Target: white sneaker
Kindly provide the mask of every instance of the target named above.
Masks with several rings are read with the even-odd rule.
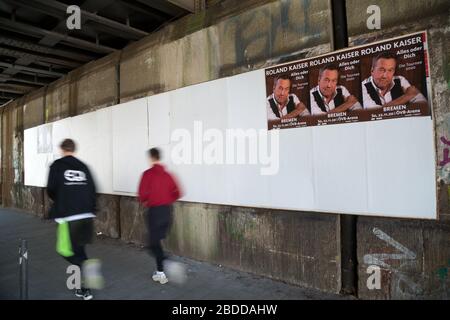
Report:
[[[159,283],[164,284],[168,282],[168,278],[166,276],[164,272],[158,272],[158,271],[153,274],[152,279],[157,282],[161,282]]]

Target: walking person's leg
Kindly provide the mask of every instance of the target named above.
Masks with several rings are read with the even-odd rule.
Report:
[[[168,226],[168,213],[167,206],[160,206],[158,207],[153,207],[148,209],[146,217],[147,227],[149,234],[149,247],[151,255],[155,257],[156,263],[157,271],[153,274],[152,279],[161,283],[164,284],[168,282],[168,280],[164,272],[164,261],[166,258],[162,245],[161,240],[164,239],[167,232]]]
[[[81,268],[84,262],[88,259],[86,254],[85,247],[86,246],[81,246],[73,242],[72,243],[72,247],[73,255],[68,257],[64,257],[68,262]]]
[[[150,245],[150,249],[156,260],[157,270],[159,272],[163,272],[164,270],[163,262],[165,258],[165,257],[161,242],[160,240],[155,241]]]
[[[89,300],[93,298],[88,281],[85,270],[86,262],[89,261],[86,252],[86,245],[93,242],[92,241],[94,229],[93,224],[93,219],[90,218],[86,219],[78,220],[69,222],[69,227],[71,235],[73,252],[75,254],[67,259],[67,260],[73,264],[79,266],[81,270],[82,280],[80,289],[76,290],[75,295],[81,297],[85,300]]]
[[[159,256],[162,257],[158,260],[157,258],[158,271],[163,270],[165,276],[172,282],[177,284],[181,284],[185,283],[187,279],[186,274],[186,266],[181,263],[169,258],[164,252],[163,248],[161,245],[161,240],[167,237],[168,233],[169,233],[173,223],[173,206],[164,206],[164,222],[161,234],[160,235],[161,239],[158,241],[159,247],[155,247],[155,250],[160,250]]]

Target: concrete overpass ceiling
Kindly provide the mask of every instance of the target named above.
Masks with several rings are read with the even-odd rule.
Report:
[[[0,0],[0,107],[8,102],[54,81],[76,68],[122,48],[130,43],[140,39],[160,28],[164,25],[191,13],[195,1],[136,0]],[[81,10],[81,30],[69,30],[66,26],[66,20],[69,16],[66,12],[68,5],[78,5]]]

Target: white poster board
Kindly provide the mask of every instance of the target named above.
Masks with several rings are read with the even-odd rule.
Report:
[[[152,146],[159,146],[163,152],[163,162],[175,173],[183,187],[185,201],[304,211],[431,219],[436,219],[436,186],[433,123],[430,117],[404,118],[380,121],[267,131],[264,91],[264,71],[260,70],[208,82],[117,105],[73,118],[69,118],[52,123],[51,130],[37,127],[25,130],[25,185],[45,186],[46,172],[52,154],[38,152],[38,132],[51,132],[51,138],[41,138],[53,145],[52,152],[56,156],[59,144],[64,138],[73,137],[79,145],[79,157],[90,166],[99,185],[100,193],[135,195],[142,172],[149,167],[146,151]],[[205,150],[213,138],[206,133],[211,129],[226,139],[227,129],[265,130],[264,137],[270,137],[279,134],[278,172],[273,175],[261,175],[261,168],[268,167],[264,164],[208,163],[205,159]],[[191,163],[178,163],[172,156],[174,149],[180,151],[180,131],[189,136]]]
[[[116,192],[129,193],[133,194],[137,192],[139,182],[142,172],[148,168],[146,153],[149,144],[147,99],[143,98],[126,103],[112,106],[112,156],[113,180],[112,189]]]
[[[113,190],[112,186],[113,174],[111,157],[112,157],[112,108],[105,108],[97,111],[81,115],[71,118],[72,139],[77,143],[77,152],[76,156],[88,166],[96,184],[97,192],[107,194],[111,194]]]

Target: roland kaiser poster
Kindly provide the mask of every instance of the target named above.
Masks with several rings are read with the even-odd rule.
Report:
[[[367,121],[374,121],[397,118],[421,116],[431,116],[430,97],[430,85],[426,31],[334,52],[320,56],[279,65],[265,69],[266,83],[266,106],[268,129],[277,129],[339,124]]]

